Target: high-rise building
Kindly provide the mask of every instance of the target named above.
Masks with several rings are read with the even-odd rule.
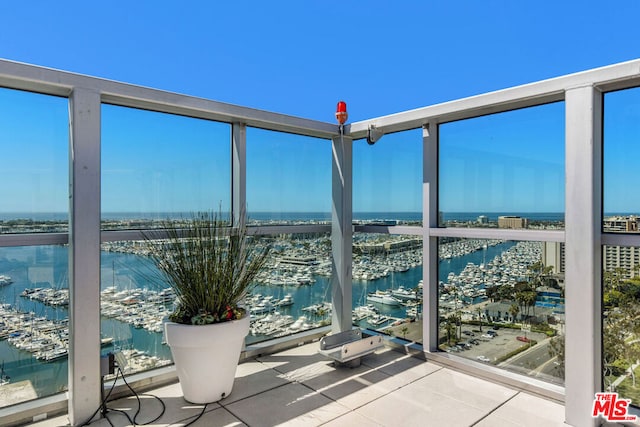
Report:
[[[625,270],[627,277],[634,277],[638,276],[640,272],[633,270],[636,266],[640,265],[640,248],[636,247],[622,246],[611,246],[605,245],[603,253],[603,266],[605,271],[613,271],[619,268]]]
[[[544,242],[542,253],[542,261],[545,266],[553,266],[552,274],[565,274],[565,248],[563,243],[557,242]]]
[[[625,269],[627,277],[634,277],[640,274],[633,269],[640,264],[640,248],[636,247],[620,246],[613,246],[605,245],[603,249],[603,267],[605,271],[613,271],[617,269]],[[640,217],[633,215],[627,216],[614,216],[603,219],[603,231],[617,233],[636,233],[640,232]]]
[[[528,219],[517,216],[498,216],[498,228],[508,228],[517,229],[528,228]]]
[[[605,218],[603,221],[603,231],[608,232],[640,232],[640,217],[633,215],[628,216],[616,216]]]

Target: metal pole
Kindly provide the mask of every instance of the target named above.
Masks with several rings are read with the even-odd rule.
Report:
[[[353,230],[352,223],[352,138],[343,135],[342,125],[340,135],[332,140],[332,273],[332,333],[343,332],[352,329],[352,234]]]

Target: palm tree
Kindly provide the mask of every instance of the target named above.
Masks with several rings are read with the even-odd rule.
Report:
[[[482,331],[482,309],[479,307],[476,308],[476,310],[478,315],[479,325],[479,329],[481,333]]]
[[[529,315],[529,309],[533,307],[533,315],[535,318],[535,303],[537,299],[537,292],[534,290],[526,293],[526,299],[525,301],[527,305],[527,315]]]
[[[510,305],[509,312],[511,314],[512,318],[512,323],[515,323],[516,317],[518,314],[520,310],[518,304],[514,303]]]
[[[402,333],[403,339],[406,339],[406,336],[409,330],[410,329],[406,326],[405,326],[399,331]]]
[[[449,316],[446,320],[444,324],[445,329],[447,336],[447,341],[450,346],[452,342],[452,337],[456,337],[456,329],[457,329],[455,321],[453,317],[454,316]]]

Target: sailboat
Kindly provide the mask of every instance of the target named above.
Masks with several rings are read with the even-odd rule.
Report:
[[[0,386],[10,383],[10,378],[6,373],[4,369],[4,360],[0,368]]]

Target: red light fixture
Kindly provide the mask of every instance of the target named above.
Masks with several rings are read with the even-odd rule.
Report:
[[[338,121],[340,125],[342,125],[346,122],[348,118],[347,107],[345,102],[340,100],[337,104],[336,113],[335,113],[337,121]]]

